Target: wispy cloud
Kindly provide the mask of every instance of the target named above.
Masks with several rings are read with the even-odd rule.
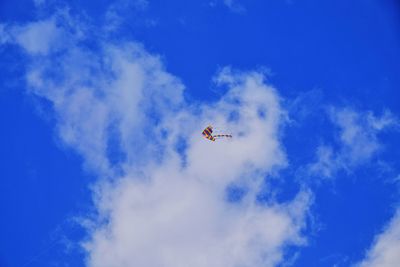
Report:
[[[87,266],[106,266],[274,266],[285,261],[285,248],[290,245],[305,245],[305,240],[301,233],[305,226],[305,218],[310,202],[309,193],[301,190],[294,199],[285,203],[259,201],[260,186],[268,174],[287,165],[286,157],[279,138],[281,127],[286,123],[286,116],[277,90],[265,82],[263,73],[234,71],[229,68],[222,69],[215,78],[216,83],[227,87],[228,91],[218,101],[211,103],[188,102],[184,96],[185,87],[178,78],[168,73],[158,57],[147,52],[143,46],[135,42],[116,43],[103,38],[97,40],[96,50],[87,49],[80,33],[83,28],[68,15],[69,24],[55,24],[51,19],[20,26],[23,31],[11,31],[16,41],[32,58],[26,77],[31,92],[50,101],[57,118],[57,130],[64,143],[77,151],[83,158],[86,166],[100,177],[93,190],[96,215],[85,222],[89,236],[83,245],[87,253]],[[233,140],[212,143],[201,137],[201,129],[210,123],[229,129],[234,135]],[[234,184],[246,189],[242,199],[230,201],[227,195],[227,188]],[[59,40],[48,46],[35,39],[40,36],[48,40]],[[69,49],[62,49],[67,43]]]
[[[40,7],[46,4],[46,0],[33,0],[34,3],[36,7]]]
[[[222,4],[223,5],[231,11],[231,12],[241,14],[246,12],[246,8],[237,0],[213,0],[209,2],[209,6],[212,7],[214,7],[218,5],[218,4]]]
[[[318,175],[324,177],[331,177],[336,174],[338,170],[349,170],[360,165],[368,162],[382,149],[382,145],[377,135],[382,131],[394,127],[398,127],[399,123],[397,118],[388,111],[385,111],[381,116],[377,116],[370,112],[358,112],[350,108],[330,108],[329,115],[331,121],[337,128],[339,133],[337,136],[337,144],[335,147],[331,145],[322,145],[317,148],[317,161],[309,166],[309,170],[311,174]]]
[[[145,0],[136,0],[132,1],[122,0],[117,0],[112,3],[107,9],[105,16],[105,25],[104,29],[108,32],[112,32],[117,30],[123,25],[126,20],[126,17],[133,16],[137,17],[142,12],[146,11],[149,7],[149,1]],[[147,26],[154,26],[157,22],[153,19],[146,18],[144,17],[140,17],[140,22]]]
[[[225,5],[232,11],[238,13],[242,13],[246,10],[242,4],[241,4],[236,0],[223,0]]]

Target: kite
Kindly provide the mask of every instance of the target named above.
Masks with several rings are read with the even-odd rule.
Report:
[[[215,141],[216,139],[223,138],[232,138],[232,135],[228,134],[212,134],[213,132],[213,127],[210,125],[203,130],[202,135],[207,139],[211,141]]]

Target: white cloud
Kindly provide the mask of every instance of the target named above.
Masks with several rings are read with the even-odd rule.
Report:
[[[59,9],[50,17],[44,20],[40,20],[25,24],[0,24],[0,44],[17,44],[27,53],[31,56],[45,56],[74,46],[74,42],[84,38],[84,32],[89,30],[85,28],[85,18],[81,17],[78,19],[71,16],[67,7],[63,9]]]
[[[100,49],[94,52],[80,45],[80,37],[71,38],[68,48],[55,57],[46,53],[51,48],[17,42],[29,52],[38,55],[27,73],[28,84],[32,92],[50,101],[58,118],[57,128],[61,139],[83,157],[86,166],[100,177],[93,192],[97,215],[87,226],[89,237],[83,244],[87,252],[87,265],[96,267],[109,266],[195,266],[275,266],[285,261],[285,248],[306,244],[301,232],[305,225],[305,218],[310,202],[308,192],[300,192],[295,199],[286,203],[258,203],[257,196],[266,176],[288,163],[279,139],[281,126],[286,122],[286,113],[280,105],[280,98],[275,88],[265,83],[262,72],[235,72],[228,68],[223,69],[215,79],[216,83],[227,86],[228,91],[219,101],[212,103],[188,103],[183,96],[184,87],[180,80],[167,72],[158,57],[150,54],[139,44],[133,42],[114,44],[104,41],[99,44]],[[201,131],[209,122],[227,129],[234,134],[234,139],[212,143],[201,137]],[[233,202],[227,200],[227,187],[234,183],[247,191],[242,200]],[[41,22],[37,22],[22,29],[36,29]],[[37,31],[27,33],[35,39]],[[63,45],[55,43],[51,50]]]
[[[56,23],[54,19],[48,19],[50,20],[40,21],[28,24],[29,25],[19,27],[15,27],[13,35],[15,36],[15,41],[29,53],[36,54],[45,54],[49,53],[52,48],[56,45],[55,43],[59,42],[62,37],[62,32],[57,27]]]
[[[329,112],[330,118],[333,124],[339,129],[338,142],[338,148],[335,150],[332,146],[326,145],[319,146],[317,150],[317,161],[309,166],[309,170],[312,174],[319,175],[323,177],[332,177],[338,170],[348,170],[370,161],[382,148],[382,145],[378,138],[380,132],[389,128],[398,126],[398,121],[390,112],[385,111],[382,116],[377,116],[370,112],[358,112],[349,108],[338,109],[340,108],[331,108]]]
[[[88,165],[102,175],[112,175],[113,169],[123,167],[124,164],[112,165],[108,156],[110,146],[108,142],[112,135],[117,137],[117,142],[126,158],[124,162],[127,166],[144,158],[149,158],[138,154],[141,149],[143,155],[154,148],[143,147],[152,135],[157,135],[159,130],[148,117],[148,113],[160,114],[169,109],[177,109],[182,101],[183,87],[176,78],[163,71],[161,64],[158,59],[146,53],[140,45],[132,43],[118,48],[112,45],[104,45],[104,52],[98,55],[77,46],[70,48],[64,56],[46,61],[41,60],[39,64],[32,67],[27,76],[29,84],[35,93],[52,101],[60,122],[58,126],[60,135],[65,142],[79,151],[84,157]],[[45,76],[52,72],[56,72],[53,77]],[[103,64],[107,65],[107,69],[103,69]]]
[[[400,259],[400,213],[399,210],[387,227],[382,233],[377,236],[375,241],[371,248],[368,252],[365,259],[361,262],[356,265],[359,267],[395,267],[399,265]]]
[[[107,224],[96,228],[93,232],[92,239],[85,244],[89,252],[88,266],[192,266],[275,266],[283,260],[283,247],[288,244],[299,245],[303,243],[299,233],[303,225],[303,214],[308,204],[306,196],[302,195],[288,205],[261,206],[249,201],[241,204],[230,204],[223,200],[223,194],[217,187],[206,183],[196,177],[186,176],[176,171],[176,167],[163,166],[152,178],[152,182],[139,181],[130,177],[123,180],[111,190],[106,190],[108,194],[102,193],[102,200],[98,203],[99,209],[108,220]]]

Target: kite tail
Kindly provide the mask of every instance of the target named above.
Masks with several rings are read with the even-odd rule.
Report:
[[[216,134],[218,135],[213,135],[214,138],[218,138],[223,137],[232,138],[232,135],[228,134]]]

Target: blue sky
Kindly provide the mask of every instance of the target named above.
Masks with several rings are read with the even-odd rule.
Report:
[[[125,1],[6,1],[0,2],[0,99],[1,133],[0,204],[2,216],[0,223],[0,266],[233,266],[394,266],[400,259],[400,206],[399,201],[400,159],[400,92],[400,10],[396,1],[243,1],[239,0],[157,1],[147,0]],[[209,143],[198,134],[210,123],[234,136],[232,140]]]

